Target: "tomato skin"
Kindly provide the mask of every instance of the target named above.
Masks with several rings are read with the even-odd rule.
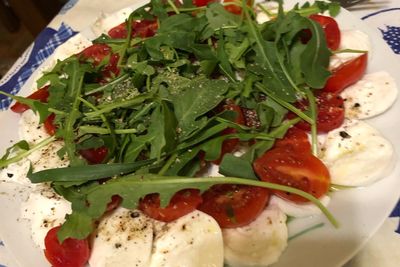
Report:
[[[90,255],[90,251],[89,244],[88,240],[81,240],[70,238],[66,239],[62,244],[60,244],[57,237],[57,233],[60,228],[60,225],[49,230],[44,240],[45,244],[45,248],[44,253],[47,260],[51,263],[53,267],[85,267]]]
[[[237,185],[221,184],[223,185],[215,185],[203,193],[203,203],[198,208],[199,210],[204,212],[213,217],[217,221],[221,228],[229,228],[240,227],[248,224],[257,218],[259,214],[263,211],[269,200],[270,194],[268,189],[258,187]]]
[[[294,126],[287,131],[285,135],[282,139],[278,139],[275,141],[274,148],[287,148],[300,153],[310,153],[311,151],[311,145],[308,138],[307,133],[303,130]]]
[[[37,100],[38,100],[41,102],[46,103],[48,99],[49,95],[49,90],[48,92],[49,87],[48,85],[41,88],[34,92],[26,98]],[[11,110],[16,113],[22,113],[30,108],[29,106],[18,102],[17,102],[12,106],[10,108]]]
[[[361,79],[365,72],[367,67],[368,58],[368,54],[366,53],[362,55],[341,65],[337,68],[333,70],[331,75],[328,79],[323,89],[325,92],[329,92],[337,94],[341,92],[347,87],[355,83]]]
[[[164,208],[160,208],[160,199],[159,194],[156,193],[147,195],[142,199],[140,200],[138,208],[147,215],[152,218],[161,221],[166,222],[170,222],[175,220],[195,210],[202,202],[202,198],[198,190],[194,189],[183,189],[185,190],[178,191],[171,199],[169,204]]]
[[[239,138],[233,138],[225,140],[224,140],[222,144],[220,156],[217,160],[211,161],[215,164],[219,165],[222,159],[225,154],[230,153],[234,151],[239,142]],[[243,113],[240,107],[229,100],[227,100],[227,103],[222,106],[222,110],[229,110],[234,111],[237,115],[234,122],[238,124],[244,125],[245,123],[245,119],[243,115]],[[232,128],[225,128],[221,133],[221,135],[226,135],[233,134],[237,132],[236,129]]]
[[[108,153],[108,151],[107,147],[103,146],[96,148],[85,149],[79,150],[79,154],[88,161],[89,164],[101,164],[105,159]]]
[[[275,148],[268,151],[259,158],[253,162],[253,166],[254,170],[260,179],[267,182],[270,182],[293,187],[311,194],[316,198],[320,198],[328,192],[330,183],[330,175],[328,170],[324,164],[316,157],[309,153],[303,153],[284,147],[286,148]],[[279,196],[288,200],[298,203],[308,202],[309,201],[297,195],[281,191],[275,190],[274,193]]]
[[[321,91],[316,94],[317,112],[317,131],[320,133],[325,133],[330,131],[339,127],[343,124],[345,116],[344,105],[344,100],[338,95]],[[299,122],[295,126],[306,131],[310,131],[310,124],[304,121]],[[303,101],[296,104],[301,110],[305,110],[309,107],[307,101]],[[290,118],[296,117],[292,113],[287,116]]]
[[[150,37],[154,36],[158,28],[157,20],[145,20],[147,19],[140,21],[133,21],[132,24],[132,32],[131,36],[134,37],[139,37],[143,38]],[[108,34],[111,38],[118,39],[123,39],[127,37],[127,29],[126,24],[125,22],[116,26],[110,30],[109,29]]]
[[[195,6],[199,7],[206,6],[210,3],[216,2],[216,0],[194,0],[192,1]]]
[[[106,208],[106,212],[109,212],[114,210],[119,207],[122,201],[122,198],[118,195],[113,195],[110,202],[108,203]]]
[[[328,47],[332,50],[337,50],[339,47],[341,39],[341,36],[338,24],[337,24],[336,20],[331,17],[320,15],[314,14],[309,16],[309,18],[316,22],[320,24],[324,31]]]
[[[49,115],[44,122],[44,127],[46,132],[51,136],[55,135],[56,129],[57,129],[55,125],[54,124],[55,114],[53,113]]]
[[[77,55],[83,60],[93,60],[93,65],[97,66],[98,65],[100,64],[103,59],[111,53],[111,47],[105,44],[94,44],[86,48]]]
[[[225,10],[226,10],[234,14],[240,15],[242,12],[242,7],[240,7],[236,5],[226,5],[228,6],[224,6]],[[251,7],[253,4],[253,0],[247,0],[246,2],[247,6]],[[225,0],[222,2],[227,3],[232,2],[236,2],[236,0]]]

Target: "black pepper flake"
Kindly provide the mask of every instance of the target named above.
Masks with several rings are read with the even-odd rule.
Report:
[[[130,212],[130,216],[131,218],[135,218],[140,217],[140,213],[135,211],[136,212]]]
[[[361,106],[360,103],[356,103],[352,106],[355,108],[359,108]]]
[[[115,248],[117,248],[117,249],[121,247],[122,245],[119,243],[115,243]]]
[[[339,133],[342,138],[351,138],[351,137],[348,133],[344,131],[340,131],[340,133]]]
[[[7,175],[10,179],[11,178],[15,175],[11,173],[7,173]]]

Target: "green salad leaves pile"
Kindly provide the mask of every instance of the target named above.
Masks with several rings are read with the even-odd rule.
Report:
[[[95,221],[101,217],[114,194],[123,197],[122,207],[135,208],[139,199],[149,193],[159,192],[163,206],[167,204],[174,193],[184,188],[195,188],[204,191],[213,185],[222,183],[251,185],[282,190],[298,194],[317,204],[333,223],[337,224],[331,214],[312,196],[294,188],[258,181],[252,169],[252,161],[272,147],[276,138],[281,138],[290,127],[302,119],[315,126],[316,110],[311,108],[303,113],[292,104],[303,97],[313,104],[313,91],[323,87],[330,73],[327,69],[331,52],[327,46],[321,25],[304,16],[327,10],[337,14],[339,5],[319,2],[313,5],[296,6],[290,11],[284,12],[282,3],[274,19],[262,24],[256,23],[254,10],[243,4],[243,15],[230,14],[221,3],[213,3],[205,7],[194,7],[191,0],[178,7],[170,1],[154,0],[133,12],[126,21],[128,37],[124,39],[113,39],[104,34],[92,42],[108,45],[119,56],[118,65],[120,72],[106,82],[98,83],[99,77],[110,59],[109,55],[97,66],[74,55],[58,63],[38,81],[38,87],[50,84],[48,104],[15,96],[17,101],[28,105],[39,114],[42,123],[51,112],[55,114],[56,134],[44,142],[62,139],[65,145],[57,154],[70,160],[70,167],[42,171],[27,175],[33,183],[50,182],[55,191],[71,202],[73,211],[67,218],[59,234],[60,241],[70,237],[85,239],[93,230]],[[223,142],[236,137],[244,142],[257,140],[244,155],[238,157],[226,153],[220,165],[220,172],[229,177],[215,178],[193,178],[201,167],[199,153],[203,152],[206,162],[219,159]],[[217,109],[227,99],[244,108],[257,111],[259,126],[248,126],[235,123],[236,112]],[[153,37],[131,37],[133,20],[157,19],[158,28]],[[104,146],[108,149],[106,164],[88,165],[77,152],[81,149],[98,148]],[[4,166],[39,148],[21,142],[14,149],[18,155],[12,159],[10,151],[0,160],[0,166]],[[306,45],[302,37],[305,28],[312,33]],[[222,135],[222,131],[228,127],[236,129],[235,133]],[[298,118],[286,121],[288,111],[297,114]],[[317,132],[313,126],[314,139]]]

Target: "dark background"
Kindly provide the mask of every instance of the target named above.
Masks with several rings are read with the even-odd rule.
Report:
[[[0,0],[0,78],[2,77],[28,46],[32,43],[34,39],[46,26],[59,11],[68,0]]]

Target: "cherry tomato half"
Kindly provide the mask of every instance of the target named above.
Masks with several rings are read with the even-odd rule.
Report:
[[[98,148],[85,149],[79,150],[79,154],[88,161],[89,164],[98,164],[102,163],[105,159],[108,153],[108,151],[107,147],[103,146],[102,146]]]
[[[343,104],[344,100],[339,96],[331,93],[323,92],[318,92],[316,95],[317,108],[318,112],[317,117],[317,129],[319,133],[328,132],[341,126],[344,120],[345,113]],[[295,126],[307,131],[310,131],[310,125],[306,122],[302,121],[298,123]],[[307,101],[303,101],[297,104],[300,109],[305,110],[309,107]],[[290,118],[294,117],[294,114],[291,113],[287,116]]]
[[[165,222],[170,222],[179,218],[195,210],[199,206],[202,201],[202,198],[198,190],[192,189],[186,189],[178,192],[172,197],[169,204],[164,208],[160,208],[160,199],[159,194],[156,193],[145,196],[144,198],[140,200],[138,208],[151,218]]]
[[[224,9],[234,14],[240,15],[242,12],[242,7],[235,5],[227,5],[223,7],[226,8]],[[247,6],[251,7],[253,4],[253,0],[247,0],[246,2]],[[240,2],[236,0],[225,0],[222,2],[226,3],[233,2],[241,3],[241,0]]]
[[[88,240],[81,240],[70,238],[66,239],[61,245],[57,237],[57,233],[61,226],[58,226],[51,229],[47,234],[44,241],[45,243],[45,248],[44,253],[47,259],[52,265],[54,267],[84,267],[89,259],[90,253],[89,244]]]
[[[360,56],[341,65],[337,68],[333,70],[331,75],[328,79],[323,89],[324,91],[338,94],[344,90],[347,87],[355,83],[361,79],[364,74],[367,67],[368,55],[369,54],[365,53]]]
[[[49,91],[48,90],[49,86],[45,86],[30,94],[27,98],[31,99],[38,100],[41,102],[46,103],[48,99],[49,95]],[[30,108],[29,106],[18,102],[17,102],[10,108],[13,112],[18,113],[22,113]]]
[[[257,218],[259,214],[263,211],[269,200],[270,195],[268,189],[250,186],[234,185],[222,184],[224,185],[215,185],[203,193],[203,203],[198,208],[199,210],[204,212],[213,217],[219,224],[223,228],[232,228],[247,225]]]
[[[216,2],[218,0],[193,0],[193,4],[198,7],[205,6],[206,6],[210,3]]]
[[[53,113],[49,115],[44,122],[44,127],[46,132],[51,136],[55,135],[56,129],[57,129],[55,125],[54,124],[55,114]]]
[[[213,163],[219,165],[224,155],[228,153],[230,153],[234,151],[239,142],[239,138],[232,138],[230,139],[224,140],[222,144],[220,156],[218,159],[213,161]],[[245,119],[243,115],[243,113],[240,107],[229,100],[227,100],[227,103],[223,105],[221,109],[224,110],[229,110],[234,111],[237,115],[234,122],[238,124],[244,125],[245,123]],[[236,133],[236,129],[232,128],[227,128],[221,132],[221,135],[225,135],[232,134]]]
[[[96,66],[100,64],[103,59],[107,56],[111,54],[111,47],[105,44],[94,44],[90,46],[89,46],[79,53],[80,58],[83,60],[92,60],[94,65]]]
[[[274,148],[281,147],[283,147],[291,149],[297,152],[297,151],[301,153],[310,153],[311,149],[311,145],[308,139],[307,133],[303,130],[296,127],[292,127],[286,132],[285,136],[281,139],[277,139],[274,145]]]
[[[320,24],[324,31],[328,47],[332,50],[337,50],[339,47],[341,39],[341,36],[338,24],[337,24],[336,20],[331,17],[321,15],[313,14],[315,15],[310,15],[309,18],[316,22]]]
[[[122,201],[122,198],[118,195],[113,195],[110,202],[107,204],[106,211],[107,212],[114,210],[118,207],[119,207]]]
[[[157,20],[143,20],[141,21],[133,21],[132,24],[132,32],[131,36],[134,37],[139,37],[144,38],[154,36],[158,28]],[[126,24],[125,22],[116,26],[110,30],[109,30],[108,34],[111,38],[118,39],[123,39],[127,37],[127,29]]]
[[[324,164],[316,157],[309,153],[300,153],[287,148],[275,148],[266,152],[259,158],[254,161],[253,166],[255,172],[261,180],[293,187],[311,194],[315,197],[319,198],[328,192],[330,181],[330,175],[328,170]],[[307,202],[307,200],[297,195],[281,191],[275,191],[275,194],[281,197],[297,203]]]

